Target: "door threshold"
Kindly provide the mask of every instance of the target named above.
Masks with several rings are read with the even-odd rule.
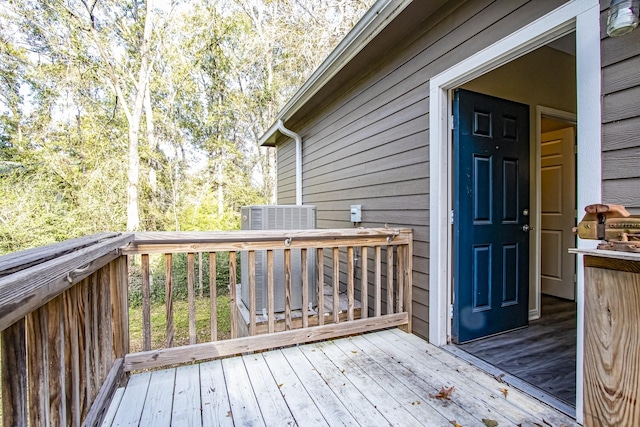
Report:
[[[501,381],[522,391],[527,394],[561,412],[575,419],[576,417],[576,408],[529,383],[504,371],[489,363],[461,349],[453,344],[446,344],[442,349],[466,361],[496,378],[496,380]]]

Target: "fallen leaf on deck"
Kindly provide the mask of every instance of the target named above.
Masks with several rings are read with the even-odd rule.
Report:
[[[284,384],[282,383],[280,384],[278,384],[279,389],[280,388],[283,387]]]
[[[501,391],[505,398],[506,399],[508,395],[508,390],[506,388],[502,388]]]
[[[226,417],[232,417],[232,415],[231,411],[227,411],[227,413]]]
[[[451,424],[455,427],[463,427],[454,420],[452,421],[450,421],[450,425]]]
[[[497,380],[497,381],[501,383],[503,382],[503,378],[505,374],[503,373],[500,374],[493,377]]]
[[[439,392],[435,395],[430,394],[429,396],[433,398],[444,400],[451,400],[451,395],[455,389],[455,385],[448,388],[443,386]]]
[[[357,354],[357,351],[352,350],[351,352],[354,354]]]
[[[497,421],[489,419],[482,419],[483,424],[488,427],[496,427],[499,425]]]

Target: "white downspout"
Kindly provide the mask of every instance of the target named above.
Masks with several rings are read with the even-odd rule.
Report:
[[[282,134],[291,138],[295,139],[296,143],[296,174],[295,178],[296,184],[296,205],[302,205],[302,139],[300,135],[288,129],[284,126],[284,122],[280,119],[278,122],[278,129]]]

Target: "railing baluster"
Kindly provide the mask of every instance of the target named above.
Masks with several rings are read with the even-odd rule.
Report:
[[[27,317],[27,328],[28,368],[29,420],[29,424],[34,426],[43,425],[49,425],[49,401],[48,384],[47,372],[48,360],[48,348],[46,345],[47,340],[46,308],[43,307],[30,313]]]
[[[347,318],[349,322],[354,320],[354,259],[354,249],[351,245],[347,249],[347,272],[348,276],[347,281],[348,312]]]
[[[255,251],[251,250],[248,254],[249,262],[249,298],[250,302],[249,313],[250,322],[249,327],[249,335],[252,336],[256,334],[256,274],[255,270],[256,266],[255,261]]]
[[[198,276],[199,296],[201,298],[203,298],[203,259],[202,252],[198,252]]]
[[[324,269],[323,248],[317,248],[317,269],[318,273],[317,284],[318,305],[317,309],[318,317],[318,325],[324,325]]]
[[[102,378],[96,378],[98,375],[92,375],[91,367],[92,347],[92,341],[102,341],[100,340],[92,340],[90,331],[92,326],[91,322],[92,320],[90,310],[88,310],[88,297],[84,297],[88,292],[88,288],[90,280],[85,279],[75,286],[77,297],[77,305],[76,310],[78,331],[77,329],[78,342],[80,390],[81,414],[82,418],[88,410],[91,399],[91,394],[94,387],[91,383],[95,377],[100,384]],[[101,370],[96,369],[96,373],[101,374]],[[111,347],[108,352],[111,353]],[[96,368],[101,367],[99,364]],[[101,337],[105,341],[105,337]],[[95,272],[92,276],[96,275]]]
[[[407,253],[405,259],[405,267],[404,271],[405,277],[405,290],[404,294],[405,302],[405,309],[408,315],[408,322],[406,328],[408,333],[412,333],[412,318],[413,298],[412,294],[413,262],[413,239],[411,238],[406,246]]]
[[[375,297],[375,307],[374,316],[378,318],[381,314],[381,252],[381,248],[378,244],[375,248],[375,289],[374,293]]]
[[[97,278],[95,273],[78,284],[80,296],[79,300],[82,300],[83,314],[83,330],[79,332],[83,335],[84,349],[84,357],[82,363],[84,363],[87,376],[86,384],[87,394],[93,399],[97,393],[100,386],[99,375],[99,366],[97,344],[99,340],[95,332],[93,331],[97,331],[97,324],[94,315],[92,294],[93,294],[91,286],[97,283]]]
[[[188,271],[187,274],[188,296],[189,322],[189,341],[191,345],[196,344],[196,317],[195,294],[195,258],[194,253],[190,252],[187,255],[187,267]]]
[[[274,255],[273,250],[266,250],[267,262],[267,291],[268,313],[268,332],[272,334],[275,330],[274,297],[275,299],[274,290]]]
[[[3,426],[28,426],[27,375],[26,334],[25,318],[19,320],[1,332],[2,341],[0,346],[1,350],[2,370],[2,414]]]
[[[394,265],[393,260],[394,256],[393,252],[395,247],[389,245],[386,249],[387,255],[387,301],[386,314],[390,314],[394,313]]]
[[[301,251],[301,282],[302,290],[301,288],[302,296],[302,328],[308,328],[309,324],[309,307],[308,280],[307,253],[307,249],[303,248]]]
[[[58,296],[48,304],[48,308],[47,312],[48,316],[47,320],[49,343],[49,396],[50,416],[51,424],[55,426],[61,426],[66,425],[66,418],[65,403],[66,399],[64,385],[64,368],[63,361],[64,347],[63,338],[64,334],[63,323],[63,300],[61,296]],[[92,402],[97,393],[97,389],[94,394],[90,396]],[[86,285],[86,281],[82,282]]]
[[[284,285],[285,287],[284,291],[285,297],[285,330],[291,330],[291,276],[291,249],[284,249],[284,273],[285,281]]]
[[[66,329],[65,338],[65,350],[64,354],[65,368],[65,381],[67,401],[67,407],[66,409],[68,425],[79,426],[81,418],[79,356],[78,345],[77,302],[77,287],[73,287],[64,293],[65,305],[65,325]]]
[[[368,317],[368,254],[367,247],[363,246],[361,249],[361,318],[363,319]]]
[[[211,341],[216,341],[218,333],[217,310],[217,280],[216,273],[217,275],[216,260],[216,252],[209,252],[209,277],[210,299],[210,321],[211,337]]]
[[[175,332],[173,306],[173,280],[172,257],[172,253],[167,253],[165,256],[165,301],[166,323],[166,340],[168,349],[175,346]]]
[[[125,355],[129,353],[130,340],[129,339],[129,319],[128,282],[128,257],[125,255],[119,257],[117,262],[118,264],[119,277],[118,281],[119,297],[121,321],[123,325],[122,337],[123,343],[123,352]]]
[[[100,326],[99,324],[100,333],[105,335],[98,340],[101,345],[101,355],[100,384],[104,383],[109,373],[114,358],[112,336],[112,323],[111,299],[109,279],[109,270],[107,265],[98,271],[98,275],[100,283]]]
[[[231,331],[231,338],[238,338],[238,327],[237,323],[238,319],[237,313],[236,298],[236,252],[232,251],[229,254],[229,286],[230,302],[231,323],[230,327]]]
[[[339,259],[339,248],[334,246],[333,251],[333,293],[333,323],[339,323],[339,286],[340,282]]]
[[[397,312],[404,312],[404,273],[405,263],[404,259],[405,255],[405,246],[400,244],[397,248],[397,308]]]
[[[149,262],[149,255],[144,253],[141,257],[142,301],[143,313],[143,351],[147,351],[151,349],[151,336],[150,313],[150,286],[149,275],[150,271]]]
[[[99,337],[99,302],[99,278],[97,273],[94,273],[88,278],[86,283],[88,298],[88,321],[92,336]],[[89,352],[90,362],[93,367],[95,382],[99,384],[101,381],[101,367],[100,344],[100,340],[97,338],[91,341],[91,348]]]
[[[122,287],[119,281],[119,260],[115,260],[109,264],[109,280],[111,299],[111,310],[113,314],[113,320],[112,325],[114,358],[120,358],[124,357],[124,335],[123,331],[125,328],[123,323],[122,302]]]

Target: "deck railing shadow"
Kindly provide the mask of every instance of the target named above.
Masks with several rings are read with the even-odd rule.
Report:
[[[2,333],[2,425],[99,425],[116,388],[126,382],[128,372],[199,361],[332,338],[397,326],[411,330],[412,272],[412,230],[386,228],[286,231],[104,233],[0,257],[0,329]],[[189,313],[189,345],[175,346],[172,257],[180,253],[186,254]],[[164,257],[166,342],[151,349],[151,293],[149,257],[155,253]],[[199,253],[209,257],[210,339],[197,343],[195,315],[195,257]],[[142,351],[130,353],[129,284],[128,265],[138,256],[142,282]],[[229,271],[230,339],[218,340],[216,257],[228,259]],[[263,311],[256,306],[256,273],[266,272],[266,307]],[[240,258],[244,262],[242,280],[235,273]],[[244,302],[239,297],[240,281],[246,288]],[[276,301],[279,288],[285,301]],[[294,294],[302,299],[294,308]],[[276,305],[284,306],[282,312],[276,313]],[[262,257],[262,262],[256,264],[256,253]],[[303,271],[294,275],[296,264]],[[310,266],[317,274],[308,274]]]

